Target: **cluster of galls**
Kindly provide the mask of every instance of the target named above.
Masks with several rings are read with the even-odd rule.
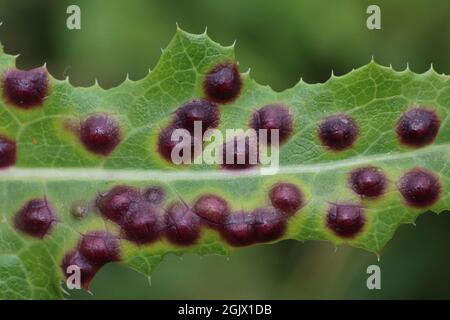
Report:
[[[224,104],[232,102],[239,96],[242,85],[241,79],[237,65],[230,62],[226,62],[218,65],[206,74],[203,85],[206,99],[194,99],[185,103],[175,111],[169,124],[164,128],[160,132],[157,145],[157,150],[162,157],[169,162],[172,162],[172,152],[176,145],[180,143],[191,143],[185,148],[190,150],[189,158],[192,160],[197,156],[196,151],[202,149],[194,147],[197,144],[203,144],[203,140],[197,142],[198,135],[194,135],[194,126],[195,122],[201,123],[202,129],[198,134],[202,137],[208,129],[213,129],[218,127],[220,120],[219,104]],[[172,133],[178,129],[183,129],[186,136],[184,139],[180,137],[179,141],[172,141]],[[180,152],[181,157],[186,156]]]
[[[109,191],[99,195],[96,201],[96,206],[103,217],[118,224],[121,231],[121,237],[140,245],[151,243],[163,237],[175,245],[186,246],[194,244],[200,238],[202,226],[218,231],[226,242],[234,246],[244,246],[259,242],[266,242],[278,239],[284,234],[287,224],[287,220],[304,205],[303,195],[296,185],[288,183],[279,183],[270,190],[269,195],[272,206],[258,208],[250,212],[243,211],[232,213],[226,200],[219,196],[212,194],[204,194],[196,200],[192,207],[182,201],[176,201],[172,203],[163,211],[162,207],[165,195],[163,189],[159,187],[151,187],[142,191],[128,186],[116,186]],[[90,282],[98,270],[106,263],[120,260],[120,255],[118,238],[106,232],[96,231],[83,235],[76,248],[65,254],[61,266],[66,278],[73,274],[73,268],[78,268],[81,279],[82,287],[87,290]]]
[[[100,268],[106,263],[119,260],[119,247],[117,238],[105,232],[92,232],[87,234],[83,235],[76,248],[65,255],[61,264],[61,268],[66,276],[69,276],[76,272],[73,268],[78,268],[81,285],[87,291],[90,282]],[[29,201],[17,212],[14,218],[14,225],[16,229],[33,237],[41,239],[50,233],[55,224],[59,222],[56,212],[53,207],[46,198],[37,198]]]
[[[117,186],[107,192],[99,195],[96,201],[97,208],[104,217],[118,224],[121,227],[122,237],[139,244],[151,243],[159,238],[165,229],[165,224],[163,212],[161,208],[165,195],[163,190],[158,187],[152,187],[144,191],[128,186]]]
[[[14,69],[7,70],[3,76],[3,95],[6,102],[21,109],[26,110],[34,109],[43,105],[48,95],[48,74],[46,69],[43,67],[25,71]],[[108,114],[91,114],[77,126],[76,131],[80,140],[87,150],[93,153],[106,156],[113,151],[120,141],[120,130],[118,122]],[[0,137],[0,168],[12,165],[15,161],[15,146],[14,142],[4,137]]]
[[[220,114],[218,110],[218,106],[214,103],[204,99],[195,99],[186,103],[174,112],[172,121],[166,127],[162,129],[159,135],[157,148],[161,156],[167,161],[172,162],[172,151],[179,142],[191,144],[185,149],[189,149],[191,153],[189,157],[192,161],[197,155],[195,145],[204,143],[201,141],[196,140],[197,135],[194,135],[194,125],[196,121],[200,121],[202,126],[202,131],[198,133],[203,137],[203,134],[209,129],[215,128],[218,126],[220,119]],[[183,130],[185,137],[180,137],[179,141],[172,140],[172,135],[175,130]],[[181,150],[180,156],[184,156]]]
[[[225,241],[234,246],[245,246],[260,242],[269,242],[279,239],[285,233],[288,219],[302,208],[305,203],[304,196],[300,189],[295,185],[290,183],[278,183],[272,187],[268,195],[272,206],[260,207],[248,212],[243,210],[226,216],[222,223],[216,223],[213,227],[217,228]],[[206,204],[212,200],[200,198],[196,204],[196,208],[202,208],[209,207]],[[207,216],[206,212],[198,211],[203,217]],[[209,217],[208,221],[213,220]]]
[[[182,201],[173,202],[167,208],[163,209],[165,193],[162,188],[156,186],[141,190],[128,186],[116,186],[107,192],[99,194],[96,200],[96,207],[103,217],[116,223],[120,226],[122,237],[138,244],[149,244],[164,235],[171,242],[178,245],[192,245],[199,238],[201,226],[206,226],[219,231],[230,244],[238,245],[240,241],[233,241],[233,230],[248,230],[248,240],[241,242],[246,244],[262,241],[271,241],[281,236],[282,232],[273,238],[256,233],[250,237],[257,225],[269,225],[277,230],[284,230],[285,220],[304,206],[304,195],[296,185],[289,183],[278,183],[271,188],[268,195],[271,206],[256,209],[250,212],[241,212],[231,213],[227,202],[217,195],[207,194],[202,196],[191,206]],[[423,168],[414,168],[400,177],[397,187],[408,206],[419,208],[429,207],[437,201],[441,192],[441,184],[438,176]],[[29,200],[16,214],[13,223],[17,229],[35,238],[43,238],[59,220],[53,207],[46,197]],[[327,217],[328,226],[337,234],[343,236],[352,236],[360,231],[364,221],[364,209],[362,205],[349,203],[331,203]],[[381,168],[373,167],[361,167],[350,172],[348,182],[351,189],[362,198],[375,199],[385,194],[388,181]],[[350,229],[344,230],[348,224]]]
[[[258,208],[248,212],[243,211],[231,213],[226,201],[216,195],[208,194],[201,197],[191,206],[181,201],[176,202],[163,209],[164,191],[156,186],[143,191],[127,186],[118,186],[97,198],[96,205],[102,215],[120,226],[122,237],[138,244],[150,243],[164,236],[170,242],[177,245],[192,245],[200,238],[202,225],[217,230],[230,245],[239,246],[275,240],[281,237],[285,231],[288,218],[304,205],[303,194],[294,184],[281,183],[274,186],[269,193],[271,206]],[[208,129],[217,128],[220,121],[219,104],[225,104],[235,100],[240,94],[242,83],[237,66],[233,63],[227,62],[218,65],[206,74],[203,85],[206,99],[193,99],[176,110],[169,125],[160,132],[157,149],[162,157],[171,162],[171,153],[177,142],[170,139],[174,129],[184,129],[187,135],[194,135],[194,121],[202,121],[202,135]],[[84,288],[103,264],[120,259],[117,238],[105,232],[94,232],[82,236],[81,243],[63,259],[63,269],[72,264],[81,268]],[[27,71],[9,70],[3,76],[3,95],[7,103],[25,110],[41,106],[45,102],[48,92],[48,76],[44,67]],[[95,113],[88,116],[72,128],[85,148],[92,153],[108,156],[119,144],[121,136],[119,123],[109,114]],[[439,118],[435,111],[421,107],[414,107],[403,114],[396,126],[396,134],[402,144],[416,148],[431,144],[438,135],[440,124]],[[418,208],[428,208],[437,201],[441,191],[441,185],[438,177],[429,171],[418,167],[406,172],[396,184],[407,205]],[[51,204],[45,198],[29,200],[15,215],[14,224],[17,229],[33,237],[42,238],[51,231],[58,218]],[[345,114],[336,114],[322,119],[317,128],[318,138],[323,146],[336,152],[352,148],[360,131],[355,120]],[[353,237],[363,229],[365,222],[364,206],[356,203],[330,203],[325,219],[327,227],[340,237]],[[269,104],[254,112],[249,120],[249,128],[268,130],[268,145],[272,144],[270,131],[278,128],[280,143],[284,143],[291,136],[293,129],[293,117],[286,106],[278,104]],[[381,168],[365,167],[351,171],[349,178],[349,187],[363,198],[377,198],[385,193],[388,181]],[[224,164],[225,169],[243,169],[251,167],[248,140],[244,144],[245,148],[239,150],[239,136],[223,145],[224,163],[226,159],[227,145],[234,144],[233,164]],[[12,166],[16,161],[16,142],[0,134],[0,169]],[[201,143],[191,139],[191,156],[195,157],[195,143]],[[236,160],[243,154],[245,161],[240,165]]]
[[[196,141],[194,134],[194,122],[199,121],[202,125],[202,132],[198,132],[202,135],[209,129],[217,128],[220,122],[220,114],[218,105],[228,103],[236,99],[239,95],[242,83],[238,69],[234,63],[228,62],[214,67],[206,76],[204,82],[204,89],[207,99],[195,99],[185,103],[174,112],[171,122],[160,132],[158,142],[158,151],[165,160],[172,162],[171,154],[176,145],[182,142],[189,141],[192,145],[184,147],[191,150],[190,157],[192,161],[197,155],[195,151],[202,148],[195,148],[196,143],[201,145],[204,141]],[[249,125],[258,134],[260,129],[267,129],[267,145],[271,145],[271,134],[273,129],[279,129],[279,144],[285,142],[292,132],[293,126],[293,117],[285,106],[278,104],[271,104],[263,107],[253,113],[250,120]],[[243,137],[237,136],[222,145],[222,168],[231,170],[251,168],[258,164],[259,158],[253,159],[251,153],[257,155],[259,146],[256,144],[256,150],[250,150],[250,144],[249,137]],[[184,139],[180,137],[179,141],[172,141],[172,134],[175,129],[184,129],[189,139]]]
[[[420,107],[414,107],[403,114],[396,126],[396,133],[401,143],[416,148],[426,146],[434,141],[439,131],[440,123],[438,115],[432,110]],[[324,119],[319,125],[318,134],[322,144],[331,150],[338,151],[344,150],[350,148],[356,140],[359,132],[359,129],[356,123],[350,116],[343,114],[331,116]]]
[[[48,91],[48,77],[47,70],[43,67],[26,71],[11,69],[6,71],[3,76],[3,94],[6,101],[11,104],[21,109],[32,109],[42,105],[47,97]]]
[[[33,237],[41,239],[50,232],[53,227],[59,220],[54,209],[47,198],[37,198],[29,201],[17,212],[14,218],[14,224],[15,228]]]
[[[194,100],[186,103],[177,109],[169,126],[161,131],[158,143],[158,150],[161,156],[171,162],[171,153],[178,141],[171,141],[171,134],[174,129],[186,129],[187,134],[193,135],[193,121],[201,121],[203,125],[203,133],[208,129],[218,127],[220,120],[220,114],[216,104],[225,102],[206,90],[213,88],[218,83],[214,79],[215,74],[226,74],[233,75],[228,78],[229,84],[220,87],[222,94],[229,89],[231,99],[225,101],[228,102],[234,100],[239,92],[238,87],[241,83],[235,64],[227,63],[218,66],[205,77],[204,86],[209,100]],[[397,123],[396,132],[399,141],[407,146],[416,148],[428,145],[434,141],[439,131],[440,123],[438,115],[431,109],[420,107],[414,107],[404,113]],[[324,118],[317,126],[317,136],[323,146],[330,150],[338,152],[346,150],[352,147],[356,141],[360,132],[357,122],[347,114],[336,114]],[[249,123],[249,127],[255,129],[257,134],[263,129],[267,129],[267,145],[271,145],[271,133],[273,129],[279,130],[279,143],[284,144],[292,134],[293,128],[293,116],[286,106],[275,103],[264,106],[252,114]],[[255,166],[260,160],[251,161],[249,137],[235,137],[223,145],[222,159],[224,163],[222,167],[226,169],[246,169]],[[192,138],[186,141],[191,141],[191,158],[196,157],[194,145],[203,141],[196,141]],[[234,159],[234,163],[227,163],[226,158]],[[244,159],[244,163],[237,163],[238,158]],[[227,155],[230,149],[235,154]],[[231,79],[236,80],[235,86]],[[258,155],[258,150],[254,151]]]
[[[230,208],[226,200],[215,194],[206,194],[198,198],[192,206],[182,201],[172,202],[163,210],[164,191],[159,187],[152,187],[143,191],[129,186],[117,186],[104,194],[100,194],[96,202],[99,212],[106,218],[118,224],[122,233],[122,237],[139,245],[151,243],[163,237],[175,245],[187,246],[196,243],[200,236],[202,226],[219,231],[223,238],[232,245],[246,245],[257,242],[265,242],[275,240],[283,235],[287,219],[303,206],[303,196],[300,190],[295,185],[287,183],[280,183],[272,188],[269,194],[272,206],[256,209],[250,212],[243,212],[231,213]]]
[[[409,206],[419,208],[425,208],[431,206],[438,200],[441,190],[441,185],[438,177],[428,170],[421,168],[414,168],[403,175],[399,180],[397,187],[401,194],[405,202]],[[327,225],[336,235],[343,237],[352,237],[361,231],[364,225],[365,221],[364,207],[360,204],[354,203],[331,203],[326,217]],[[385,193],[387,186],[387,178],[381,169],[376,167],[364,167],[353,170],[349,176],[349,186],[354,192],[363,198],[372,199],[378,198]]]
[[[99,231],[95,231],[82,235],[80,240],[75,249],[65,255],[61,264],[62,272],[68,277],[75,274],[78,270],[82,288],[88,291],[89,289],[89,284],[99,269],[107,263],[120,260],[119,249],[119,241],[116,237],[107,232]]]
[[[202,226],[216,230],[227,243],[233,246],[243,246],[280,239],[285,233],[289,218],[300,210],[305,204],[304,194],[294,183],[279,182],[268,191],[269,205],[252,210],[232,212],[226,200],[216,194],[203,194],[191,205],[181,201],[175,201],[164,207],[165,191],[160,187],[154,186],[142,190],[128,186],[116,186],[107,192],[99,194],[95,202],[97,209],[103,217],[116,223],[120,229],[120,236],[117,237],[102,231],[96,231],[83,235],[76,248],[65,255],[61,266],[67,277],[74,273],[70,266],[79,268],[82,286],[86,289],[97,271],[106,263],[120,259],[118,238],[126,239],[139,245],[149,244],[163,238],[175,245],[186,246],[195,244],[201,235]],[[419,208],[425,208],[437,202],[441,189],[438,177],[424,169],[417,168],[409,171],[400,178],[398,185],[399,190],[408,205]],[[53,207],[47,198],[29,200],[15,215],[14,224],[17,229],[33,237],[41,239],[48,234],[59,220]],[[365,224],[365,211],[363,205],[355,203],[330,203],[325,219],[327,227],[336,235],[343,238],[350,238],[360,233]],[[363,198],[376,198],[382,196],[386,190],[387,180],[381,169],[373,167],[367,167],[353,170],[349,176],[349,184],[352,190]]]
[[[179,201],[172,202],[164,208],[165,191],[160,187],[154,186],[142,190],[128,186],[116,186],[107,192],[99,194],[96,200],[96,207],[103,217],[116,223],[120,229],[122,239],[126,239],[139,245],[149,244],[163,238],[175,245],[186,246],[195,244],[201,235],[202,226],[219,232],[223,240],[230,245],[238,247],[280,239],[286,231],[288,219],[299,211],[305,204],[304,194],[295,184],[284,182],[273,185],[267,194],[271,204],[248,211],[240,210],[233,213],[227,201],[218,195],[207,193],[196,199],[192,205]],[[66,255],[62,264],[63,270],[67,270],[67,266],[74,265],[81,270],[82,284],[86,288],[98,269],[107,262],[119,260],[119,249],[117,238],[105,232],[94,232],[83,236],[77,247]],[[441,189],[439,179],[429,171],[416,168],[401,176],[398,187],[407,204],[414,207],[423,208],[432,205],[438,198]],[[330,203],[325,218],[326,226],[336,235],[343,238],[351,238],[361,232],[366,222],[364,206],[356,203]],[[357,168],[349,174],[349,185],[354,192],[364,198],[376,198],[383,195],[387,187],[387,179],[382,170],[375,167]],[[44,222],[38,220],[37,227],[28,228],[28,233],[32,232],[36,236],[41,237],[49,231],[49,227],[56,219],[47,202],[40,205],[27,205],[17,216],[15,225],[20,226],[22,231],[27,230],[21,220],[25,215],[47,217]]]
[[[168,161],[172,161],[171,153],[176,144],[182,141],[189,141],[192,159],[196,156],[195,151],[202,149],[194,146],[204,142],[194,140],[194,121],[202,121],[202,135],[208,129],[217,128],[221,119],[218,105],[232,102],[238,97],[242,88],[242,82],[237,65],[232,62],[225,62],[215,66],[206,74],[203,83],[205,98],[188,101],[175,111],[169,125],[161,130],[157,145],[157,149],[160,155]],[[6,102],[19,108],[27,110],[41,106],[46,100],[48,92],[48,75],[45,68],[37,68],[27,71],[13,69],[6,71],[3,76],[3,94]],[[89,115],[78,124],[71,127],[87,151],[107,157],[117,146],[121,139],[120,124],[112,116],[104,113],[95,113]],[[396,132],[400,142],[411,147],[421,147],[432,143],[439,132],[440,122],[438,116],[433,110],[421,107],[414,107],[403,114],[396,126]],[[347,114],[336,114],[325,118],[319,123],[317,131],[319,139],[324,146],[331,150],[340,151],[350,148],[356,142],[359,132],[358,124]],[[293,128],[293,117],[286,106],[278,104],[269,104],[254,112],[249,121],[249,126],[259,132],[259,129],[268,129],[268,142],[270,146],[271,129],[279,129],[279,143],[283,143],[291,136]],[[246,169],[254,166],[249,154],[248,141],[244,141],[244,145],[237,143],[241,137],[237,137],[223,145],[223,167],[227,169]],[[0,135],[0,168],[6,168],[16,163],[16,144],[12,139]],[[172,141],[172,132],[176,129],[184,129],[191,139],[180,139],[180,141]],[[233,150],[234,154],[230,158],[239,159],[242,155],[245,163],[226,163],[226,150]],[[226,148],[231,144],[235,144],[237,148]]]
[[[37,68],[27,71],[12,69],[8,70],[4,73],[2,86],[3,88],[3,96],[6,102],[19,108],[26,110],[34,108],[43,104],[46,98],[48,89],[48,80],[46,68]],[[14,165],[16,161],[16,145],[15,141],[7,137],[0,135],[0,169]]]

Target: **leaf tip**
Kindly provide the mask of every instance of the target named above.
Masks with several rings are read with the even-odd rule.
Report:
[[[330,79],[334,79],[335,77],[334,69],[332,68],[331,70]]]
[[[234,50],[237,42],[237,39],[235,39],[231,45],[223,47],[226,49]]]
[[[430,64],[429,72],[430,71],[434,72],[435,71],[434,66],[432,61]]]
[[[430,75],[436,75],[438,76],[442,74],[440,74],[438,73],[434,66],[433,62],[431,62],[430,65],[429,70],[426,72]],[[444,76],[445,76],[444,72],[442,75]]]
[[[406,65],[405,72],[411,72],[410,66],[408,61],[407,63],[406,61]]]

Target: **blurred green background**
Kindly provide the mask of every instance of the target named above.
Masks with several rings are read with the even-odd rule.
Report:
[[[251,68],[253,78],[280,91],[292,86],[302,77],[306,82],[324,82],[332,71],[339,75],[367,63],[373,55],[377,62],[402,70],[408,61],[411,70],[424,73],[432,63],[438,72],[450,74],[450,2],[446,0],[371,1],[353,0],[321,1],[279,0],[275,1],[257,0],[83,0],[28,0],[12,1],[0,0],[0,39],[7,53],[20,55],[18,63],[19,68],[32,68],[46,63],[53,76],[60,79],[68,75],[73,85],[84,86],[91,85],[96,77],[102,87],[108,88],[120,84],[128,72],[131,79],[143,78],[156,63],[161,51],[174,35],[176,22],[187,32],[202,33],[207,25],[209,36],[226,46],[237,40],[237,56],[242,71]],[[450,214],[438,216],[429,213],[419,217],[416,227],[403,225],[382,253],[380,263],[374,254],[342,246],[336,250],[331,244],[318,242],[302,243],[287,241],[268,246],[263,245],[239,250],[229,258],[214,256],[201,257],[188,255],[181,258],[168,255],[150,279],[118,264],[107,265],[96,277],[91,286],[94,295],[79,291],[72,292],[69,298],[86,299],[211,299],[215,298],[246,299],[259,299],[416,298],[450,298]],[[366,268],[372,264],[379,264],[382,271],[382,290],[369,291],[366,287]],[[371,3],[381,6],[382,30],[369,31],[366,27],[366,9]],[[81,7],[81,30],[69,31],[66,27],[66,7],[74,3]]]

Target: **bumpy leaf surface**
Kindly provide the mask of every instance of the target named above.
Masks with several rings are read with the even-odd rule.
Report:
[[[248,74],[242,74],[242,91],[237,99],[225,105],[220,104],[220,130],[231,128],[248,128],[253,113],[265,105],[276,103],[287,107],[294,118],[292,134],[280,148],[280,171],[273,175],[261,175],[259,170],[232,173],[217,166],[208,164],[176,166],[167,163],[157,151],[157,141],[161,129],[167,126],[176,110],[187,101],[205,97],[203,82],[207,73],[218,64],[235,60],[233,47],[220,46],[205,35],[194,35],[178,30],[156,66],[143,80],[127,81],[117,87],[105,91],[97,85],[87,88],[78,88],[50,76],[45,100],[41,106],[25,109],[13,105],[3,96],[0,100],[0,135],[16,141],[17,159],[14,165],[0,170],[0,298],[61,298],[64,275],[60,266],[65,255],[76,248],[83,233],[105,230],[119,237],[121,262],[145,274],[150,274],[161,259],[168,253],[227,254],[234,249],[215,228],[202,227],[200,237],[194,244],[183,246],[171,243],[164,236],[148,244],[136,244],[124,237],[117,224],[102,217],[93,204],[100,193],[119,185],[138,187],[160,186],[166,194],[162,207],[164,211],[173,201],[181,199],[190,207],[200,195],[214,193],[225,199],[232,213],[270,206],[269,189],[280,181],[292,183],[300,188],[304,198],[304,206],[288,219],[286,231],[276,239],[326,240],[338,245],[345,243],[374,252],[379,252],[401,224],[414,222],[418,215],[430,210],[439,213],[450,209],[450,115],[450,79],[431,70],[423,74],[416,74],[408,70],[398,72],[373,62],[344,76],[332,76],[325,84],[309,84],[300,82],[292,88],[279,93],[252,80]],[[104,113],[115,118],[120,127],[121,141],[109,154],[96,154],[87,150],[71,127],[94,113]],[[421,106],[435,111],[440,120],[439,132],[432,143],[419,147],[402,144],[397,136],[396,126],[403,113],[416,106]],[[401,176],[415,168],[421,168],[433,173],[440,181],[439,199],[428,205],[420,207],[408,205],[399,190]],[[50,202],[59,221],[52,224],[50,232],[42,238],[32,237],[16,228],[15,216],[31,198],[45,198]],[[324,147],[318,136],[318,125],[327,117],[340,114],[349,115],[359,127],[356,139],[350,148],[338,151]],[[351,237],[342,237],[327,226],[327,215],[333,204],[355,204],[364,211],[365,220],[361,231]],[[384,193],[376,198],[358,196],[349,185],[349,172],[364,166],[379,167],[387,177]],[[15,67],[15,58],[0,52],[0,75]]]

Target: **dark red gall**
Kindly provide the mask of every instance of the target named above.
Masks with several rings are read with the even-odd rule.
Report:
[[[222,168],[229,170],[242,170],[252,168],[256,166],[259,162],[259,148],[257,138],[253,136],[237,136],[223,144],[222,149]]]
[[[162,129],[159,135],[157,148],[160,155],[167,161],[173,163],[177,163],[178,160],[172,157],[172,152],[174,153],[174,157],[178,157],[182,159],[186,158],[187,161],[193,161],[196,155],[195,147],[197,143],[200,144],[203,142],[196,140],[186,129],[177,128],[175,125],[171,125],[163,129]],[[183,153],[188,150],[190,154]],[[175,130],[180,130],[176,132]]]
[[[278,130],[279,140],[279,144],[283,143],[288,139],[292,132],[293,124],[293,118],[286,106],[275,104],[271,104],[265,106],[253,113],[250,123],[250,127],[257,131],[259,135],[259,130],[263,129],[267,130],[267,144],[270,145],[272,144],[271,135],[273,130],[276,129]]]
[[[58,222],[58,220],[55,211],[47,199],[43,198],[44,199],[33,199],[27,202],[15,215],[14,224],[17,229],[29,235],[40,239],[49,234],[54,224]]]
[[[139,190],[132,187],[126,186],[114,186],[110,191],[101,194],[97,197],[96,204],[101,214],[106,218],[118,223],[119,223],[128,211],[131,204],[139,200],[140,196]]]
[[[353,237],[361,231],[365,223],[365,219],[364,210],[361,206],[354,204],[342,204],[334,203],[330,205],[326,218],[328,228],[332,230],[335,234],[341,237],[348,238]]]
[[[439,132],[440,122],[438,115],[434,111],[422,108],[413,108],[403,114],[397,124],[396,132],[401,142],[412,147],[419,147],[427,145],[433,142]]]
[[[256,241],[263,242],[267,242],[276,240],[282,237],[286,229],[287,223],[286,217],[274,208],[257,208],[252,213],[255,217],[254,227],[255,237]]]
[[[100,266],[105,264],[109,262],[118,261],[119,259],[119,245],[117,237],[114,236],[109,233],[101,231],[95,231],[83,235],[79,245],[79,251],[89,262]]]
[[[38,68],[26,71],[14,69],[11,69],[5,72],[3,79],[3,91],[5,99],[11,104],[22,109],[30,109],[42,105],[46,97],[48,89],[48,79],[47,70],[44,68]]]
[[[405,173],[400,179],[398,185],[399,190],[408,205],[415,207],[422,208],[433,205],[438,200],[441,190],[441,185],[438,177],[433,173],[427,170],[420,168],[415,168]]]
[[[202,99],[195,99],[189,102],[188,102],[176,110],[175,113],[174,126],[178,128],[182,128],[188,130],[193,136],[195,122],[201,122],[202,130],[200,131],[202,134],[208,129],[217,127],[219,123],[220,119],[220,114],[217,106],[215,103]]]
[[[269,197],[271,202],[273,206],[288,215],[292,215],[302,208],[304,204],[304,197],[302,193],[298,187],[294,184],[290,183],[278,183],[272,187],[269,192]]]
[[[255,243],[257,240],[254,226],[255,222],[255,215],[247,212],[240,212],[229,215],[227,220],[224,224],[221,230],[221,234],[225,241],[231,245],[239,247],[242,246],[246,246]]]
[[[156,186],[151,186],[153,187],[149,187],[143,191],[142,195],[143,199],[147,201],[151,204],[157,206],[161,205],[164,201],[165,197],[165,192],[162,187]]]
[[[181,202],[175,202],[168,208],[165,216],[166,218],[166,227],[167,225],[166,233],[167,239],[171,242],[178,245],[186,246],[194,244],[200,236],[200,218],[194,213],[192,209],[185,204]]]
[[[364,197],[370,197],[372,198],[381,196],[385,192],[387,180],[382,170],[378,168],[374,167],[365,167],[353,170],[350,174],[349,179],[349,184],[352,190],[357,194]]]
[[[96,154],[106,156],[112,152],[120,142],[120,128],[118,122],[110,116],[105,114],[92,114],[81,122],[80,131],[80,139],[86,149]]]
[[[156,207],[144,200],[139,200],[131,204],[127,213],[120,224],[121,229],[125,238],[138,244],[147,244],[153,242],[158,239],[165,228],[162,212]]]
[[[204,223],[209,226],[215,228],[221,227],[226,220],[229,214],[229,207],[227,202],[223,198],[213,194],[206,194],[197,199],[194,205],[194,210],[197,215],[201,217]]]
[[[237,65],[231,62],[223,63],[216,66],[206,74],[204,81],[204,90],[206,95],[209,100],[219,103],[228,103],[234,101],[239,95],[241,90],[242,82]]]
[[[13,141],[3,136],[0,136],[0,169],[6,168],[11,166],[15,164],[16,160],[16,143]]]
[[[82,255],[78,249],[75,249],[64,256],[61,266],[62,271],[66,278],[68,278],[73,275],[77,272],[75,268],[79,269],[80,278],[80,282],[81,286],[84,290],[89,291],[89,285],[92,280],[101,266],[94,264],[90,262]]]
[[[356,124],[352,118],[346,115],[335,115],[326,118],[320,123],[318,131],[319,137],[323,145],[327,147],[332,150],[339,151],[347,149],[351,147],[357,138],[358,132],[358,128]]]

